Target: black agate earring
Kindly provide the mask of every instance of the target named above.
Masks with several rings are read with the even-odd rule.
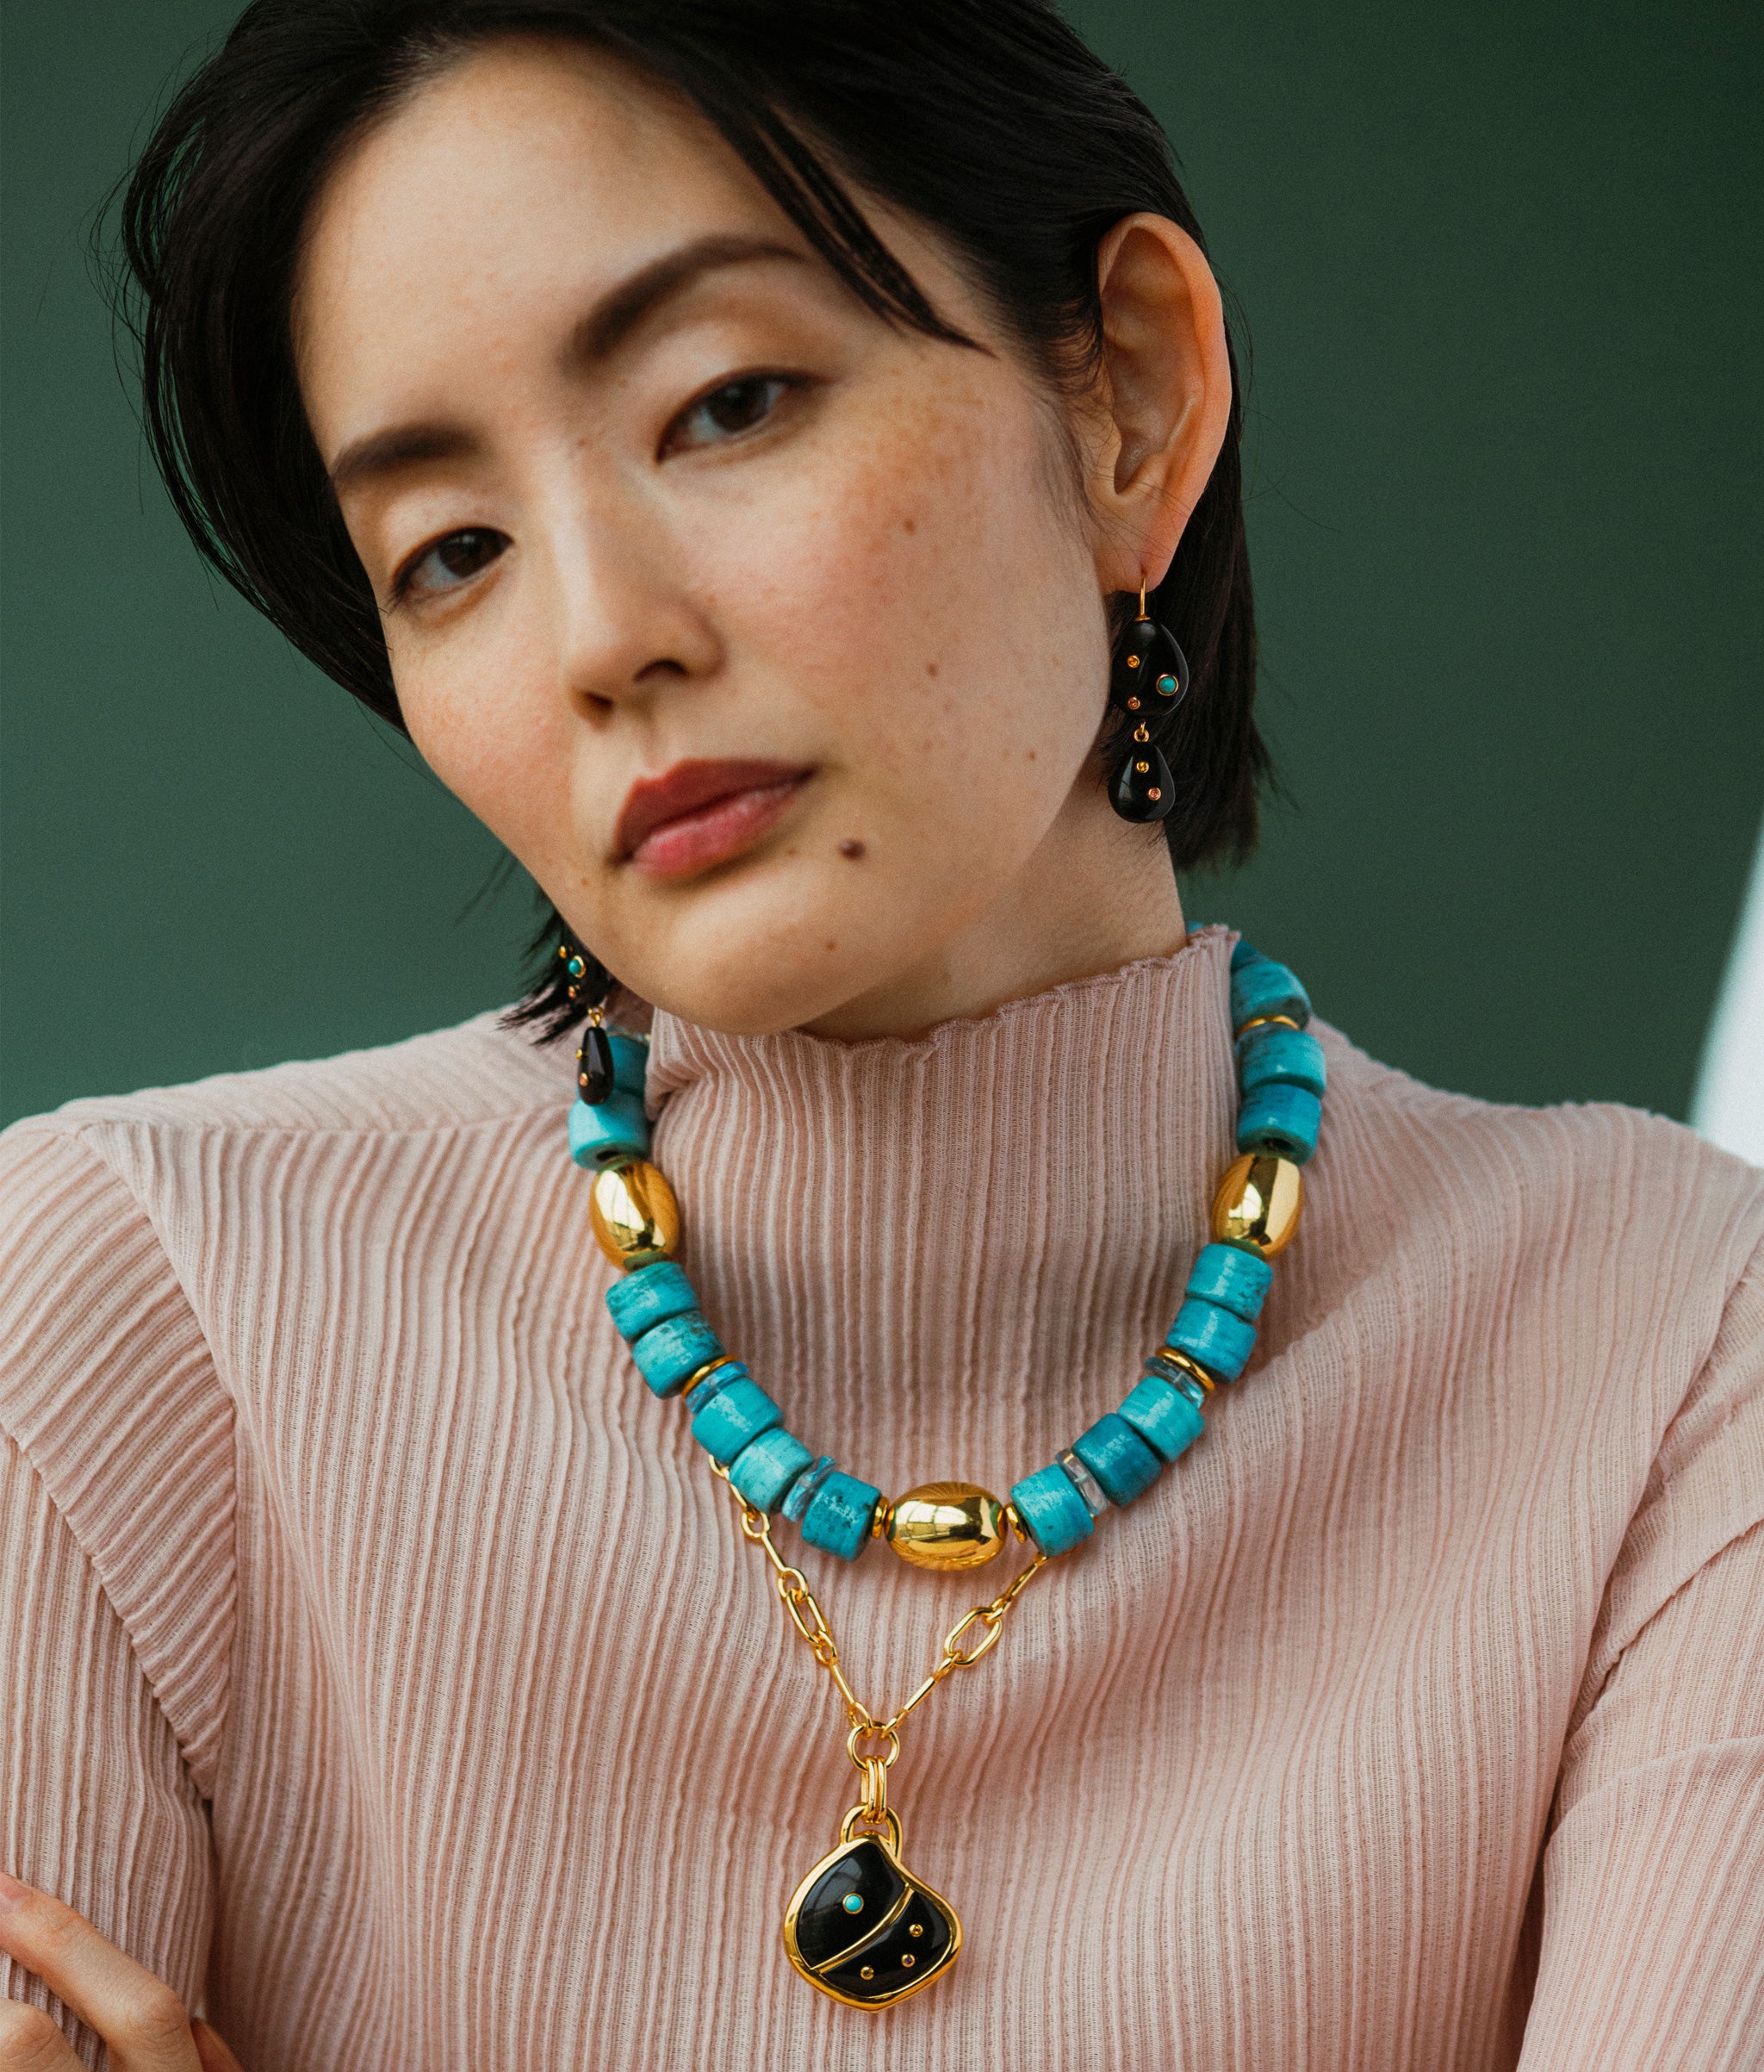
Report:
[[[1174,786],[1167,762],[1151,734],[1149,724],[1174,712],[1188,694],[1189,674],[1186,657],[1171,632],[1146,613],[1144,581],[1140,582],[1138,616],[1127,625],[1116,647],[1111,672],[1110,703],[1135,721],[1124,760],[1110,787],[1110,800],[1116,813],[1131,822],[1147,823],[1163,818],[1174,805]]]
[[[604,1026],[604,1005],[612,985],[611,974],[599,961],[566,937],[557,953],[564,966],[568,999],[574,1003],[587,997],[587,1023],[577,1055],[577,1086],[581,1100],[592,1108],[610,1100],[615,1083],[615,1062],[609,1036]]]

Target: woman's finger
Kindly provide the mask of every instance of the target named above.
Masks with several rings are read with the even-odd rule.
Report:
[[[0,2072],[79,2072],[79,2062],[59,2026],[45,2010],[9,2000],[0,2001]]]
[[[40,1978],[108,2046],[110,2072],[203,2072],[188,2015],[176,1992],[101,1935],[90,1922],[59,1901],[0,1872],[0,1949]],[[60,2062],[50,2056],[42,2063],[52,2067]],[[30,2057],[20,2062],[37,2072]],[[11,2072],[1,2058],[0,2072]]]
[[[204,2020],[198,2018],[192,2021],[192,2031],[203,2072],[244,2072],[244,2068],[216,2031]],[[3,2072],[3,2061],[0,2061],[0,2072]]]

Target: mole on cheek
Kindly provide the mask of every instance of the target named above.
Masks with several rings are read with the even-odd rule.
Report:
[[[932,661],[926,664],[928,676],[935,678],[938,675],[939,670],[937,662]]]
[[[836,949],[836,941],[829,938],[824,944],[825,950],[831,953]]]
[[[842,856],[854,860],[861,857],[866,854],[865,843],[854,838],[846,837],[838,843],[839,853]]]

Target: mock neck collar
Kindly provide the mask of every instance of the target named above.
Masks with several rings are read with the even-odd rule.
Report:
[[[936,1025],[921,1037],[841,1042],[798,1031],[730,1036],[655,1011],[649,1079],[656,1159],[673,1183],[686,1220],[681,1256],[711,1321],[778,1401],[804,1441],[886,1487],[953,1473],[1001,1488],[1071,1440],[1070,1413],[1089,1404],[1088,1421],[1123,1393],[1174,1314],[1231,1147],[1235,1092],[1228,1011],[1231,930],[1196,930],[1183,949]]]

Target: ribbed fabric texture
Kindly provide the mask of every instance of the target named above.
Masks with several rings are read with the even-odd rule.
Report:
[[[1501,1109],[1422,1088],[1324,1030],[1332,1084],[1301,1237],[1279,1263],[1257,1355],[1191,1452],[1026,1594],[992,1654],[915,1714],[891,1781],[910,1864],[962,1913],[968,1939],[950,1977],[882,2015],[838,2007],[789,1972],[779,1934],[784,1901],[859,1795],[837,1708],[674,1405],[649,1397],[606,1316],[582,1176],[563,1148],[574,1061],[481,1017],[389,1048],[66,1107],[0,1137],[0,1861],[68,1900],[213,2018],[252,2072],[501,2072],[817,2066],[834,2072],[1332,2068],[1756,2068],[1764,2037],[1764,1177],[1668,1123],[1618,1108]],[[649,1098],[706,1311],[811,1446],[889,1490],[956,1474],[1002,1491],[1121,1399],[1174,1314],[1232,1139],[1227,930],[906,1042],[721,1036],[655,1014]],[[854,1567],[802,1553],[856,1684],[879,1708],[912,1689],[953,1621],[1008,1572],[935,1580],[872,1546]],[[14,1996],[47,1996],[0,1959]]]

